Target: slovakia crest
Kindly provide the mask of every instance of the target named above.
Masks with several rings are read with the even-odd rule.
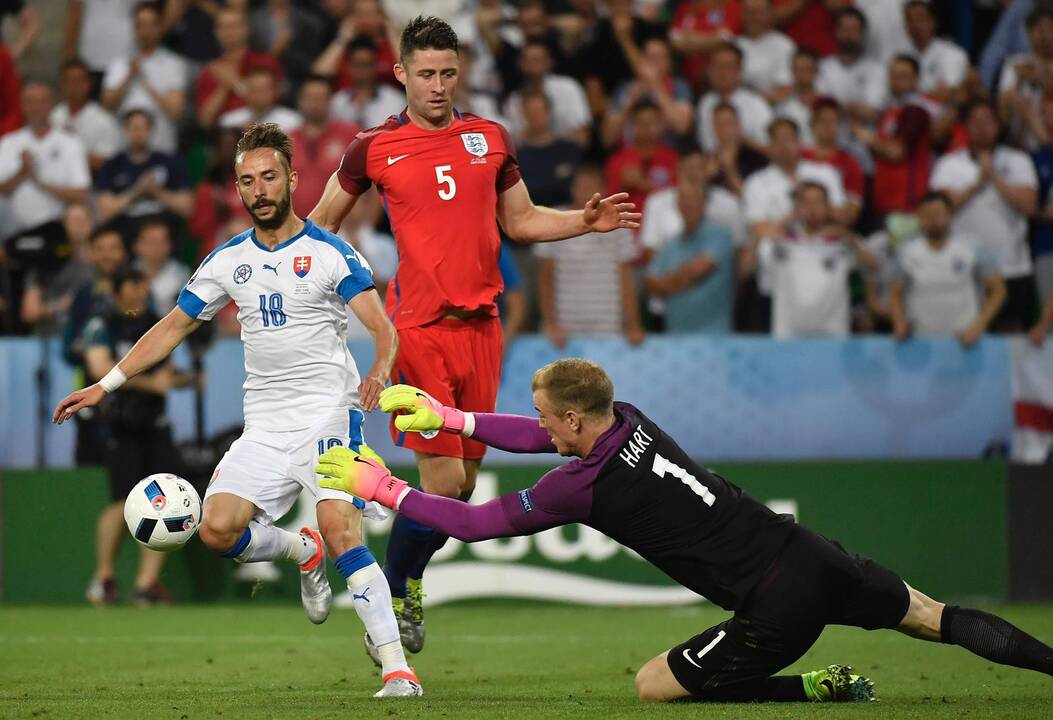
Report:
[[[309,273],[312,265],[312,256],[296,256],[293,261],[293,269],[295,274],[302,279]]]
[[[251,278],[252,272],[251,266],[247,264],[240,264],[235,270],[233,274],[233,279],[236,284],[243,284]]]
[[[485,157],[488,152],[488,144],[485,135],[481,133],[462,133],[461,138],[465,147],[467,152],[477,157]]]

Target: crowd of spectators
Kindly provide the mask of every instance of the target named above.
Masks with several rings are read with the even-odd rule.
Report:
[[[113,278],[127,264],[146,278],[152,310],[163,315],[201,257],[250,223],[233,184],[233,148],[240,133],[254,122],[276,122],[294,138],[294,165],[301,177],[293,208],[306,216],[354,135],[403,110],[404,96],[392,73],[400,29],[417,13],[441,15],[458,31],[462,45],[456,107],[505,124],[515,141],[522,174],[536,203],[558,207],[578,207],[594,192],[626,191],[643,211],[642,228],[530,248],[506,243],[500,259],[508,290],[502,302],[510,338],[522,331],[541,331],[558,347],[574,336],[621,335],[635,345],[652,333],[767,333],[779,338],[885,333],[898,337],[954,335],[967,347],[987,332],[1027,332],[1038,343],[1053,327],[1053,0],[857,0],[297,0],[69,0],[58,67],[28,67],[24,53],[42,34],[40,19],[19,0],[4,0],[0,13],[0,83],[0,333],[62,335],[69,360],[83,364],[81,340],[86,323],[113,307]],[[382,205],[373,191],[358,203],[341,232],[369,259],[382,291],[399,262]],[[237,334],[237,317],[226,311],[217,322],[221,333]]]

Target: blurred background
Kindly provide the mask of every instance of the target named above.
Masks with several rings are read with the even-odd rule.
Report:
[[[242,352],[236,313],[229,307],[153,373],[150,390],[121,406],[54,428],[50,414],[61,397],[98,379],[156,317],[165,313],[203,256],[250,224],[232,182],[233,145],[253,121],[276,121],[292,135],[300,185],[293,207],[305,216],[354,135],[404,108],[403,93],[391,74],[400,30],[416,13],[437,14],[451,22],[463,43],[456,107],[504,123],[514,137],[524,178],[536,204],[577,208],[594,192],[627,191],[643,209],[643,228],[534,247],[503,243],[505,361],[497,411],[532,415],[529,380],[536,367],[562,356],[591,357],[609,370],[619,399],[636,403],[695,456],[766,502],[891,567],[938,598],[1053,599],[1053,464],[1053,102],[1053,1],[849,0],[418,0],[216,0],[20,2],[0,3],[0,601],[81,603],[91,582],[110,572],[122,593],[102,601],[155,603],[247,598],[299,603],[295,567],[239,568],[207,553],[196,539],[166,561],[159,586],[134,596],[136,553],[127,537],[112,570],[96,552],[97,517],[114,506],[107,476],[137,462],[143,473],[178,472],[204,491],[215,464],[241,429]],[[447,544],[426,573],[429,603],[479,597],[515,597],[616,604],[697,602],[633,554],[588,528],[575,526],[517,539]],[[361,199],[340,233],[369,259],[382,293],[399,262],[384,210],[372,191]],[[532,484],[558,457],[488,454],[473,503]],[[385,415],[367,417],[366,441],[407,479],[414,478],[412,456],[391,444]],[[361,368],[373,359],[366,333],[352,324],[351,348]],[[366,522],[369,543],[381,553],[389,524]],[[296,529],[313,518],[303,502],[282,524]],[[45,567],[62,557],[68,582],[57,585]]]

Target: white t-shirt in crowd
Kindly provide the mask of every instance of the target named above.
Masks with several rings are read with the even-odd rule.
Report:
[[[758,91],[765,92],[777,87],[792,84],[792,62],[796,49],[794,42],[780,32],[771,31],[757,38],[749,38],[744,35],[737,38],[735,42],[743,54],[742,83]]]
[[[191,274],[188,268],[177,260],[169,258],[159,272],[150,282],[149,291],[155,312],[162,316],[175,307],[178,296],[185,285]],[[141,262],[136,262],[137,267],[143,269]]]
[[[548,75],[543,79],[542,90],[550,101],[552,129],[556,137],[566,137],[591,123],[592,117],[584,90],[580,83],[572,77],[558,75]],[[521,135],[524,125],[520,92],[514,92],[507,99],[504,106],[504,114],[509,124],[507,129],[515,137]]]
[[[867,0],[854,4],[867,18],[867,27],[865,53],[867,57],[886,66],[893,56],[910,52],[910,41],[906,31],[904,9],[907,0]]]
[[[998,85],[998,92],[1003,93],[1009,90],[1015,89],[1034,106],[1037,112],[1042,94],[1041,86],[1032,82],[1021,81],[1016,70],[1017,64],[1026,62],[1030,60],[1037,65],[1041,61],[1030,54],[1018,54],[1006,59],[1003,65]],[[1009,129],[1013,137],[1017,139],[1028,150],[1036,150],[1040,144],[1039,140],[1030,130],[1019,115],[1015,113],[1009,119]]]
[[[793,193],[797,184],[803,181],[809,181],[821,184],[826,188],[830,207],[837,208],[845,204],[846,196],[840,175],[836,168],[828,164],[800,159],[795,170],[795,177],[791,177],[777,165],[771,164],[749,176],[744,183],[742,193],[745,219],[747,223],[762,221],[782,221],[793,212],[794,204]]]
[[[279,105],[273,107],[261,115],[256,115],[249,107],[245,106],[223,113],[218,119],[219,127],[228,128],[244,129],[255,123],[274,123],[287,133],[297,129],[303,124],[302,116],[297,112]]]
[[[765,239],[759,244],[758,255],[761,269],[771,280],[773,337],[783,339],[821,336],[828,337],[846,337],[849,333],[849,274],[855,266],[855,255],[841,238],[810,237],[798,231],[792,231],[787,237],[779,240]]]
[[[114,156],[123,145],[120,129],[115,117],[96,102],[90,100],[76,115],[71,117],[68,105],[63,102],[54,108],[50,116],[51,125],[77,136],[81,141],[89,155],[93,155],[108,159]]]
[[[570,336],[621,334],[623,327],[622,299],[620,278],[622,265],[633,260],[637,254],[633,234],[626,229],[617,229],[608,234],[591,232],[556,243],[539,243],[532,247],[537,257],[555,261],[554,287],[556,320]]]
[[[1012,208],[990,181],[954,214],[951,230],[952,234],[973,237],[983,247],[987,248],[996,259],[1001,272],[1008,279],[1031,274],[1032,266],[1028,242],[1028,218]],[[960,191],[974,185],[979,177],[979,167],[967,148],[943,156],[935,163],[929,186],[938,190]],[[1000,145],[995,148],[992,158],[995,170],[1010,186],[1037,188],[1037,176],[1030,157],[1021,151]]]
[[[850,64],[846,64],[838,56],[830,56],[820,60],[816,85],[818,94],[832,97],[842,105],[861,102],[875,110],[885,107],[888,90],[887,70],[882,64],[864,57]]]
[[[62,130],[52,129],[43,137],[38,137],[27,126],[0,137],[0,182],[8,180],[18,173],[22,166],[23,152],[29,152],[33,157],[36,177],[45,184],[65,188],[90,188],[91,174],[83,144],[77,137]],[[51,221],[62,220],[66,203],[42,189],[33,181],[23,179],[7,197],[8,213],[14,226],[0,228],[0,237],[8,237]]]
[[[757,145],[767,145],[769,139],[767,128],[774,115],[769,103],[761,96],[750,90],[740,87],[726,100],[737,109],[743,138]],[[722,99],[716,92],[708,92],[700,100],[697,108],[698,128],[698,138],[701,145],[708,153],[717,148],[713,128],[713,110]]]
[[[370,97],[360,105],[355,103],[356,95],[349,89],[344,89],[334,95],[331,106],[331,115],[333,119],[356,124],[365,130],[381,125],[392,115],[398,115],[406,106],[405,94],[387,85],[379,84]]]
[[[997,262],[992,255],[970,238],[951,236],[943,247],[936,249],[922,236],[900,246],[896,254],[894,277],[905,283],[906,309],[914,334],[920,336],[949,336],[965,330],[978,316],[981,305],[980,283],[998,272]]]
[[[640,231],[641,246],[656,253],[671,240],[682,235],[684,228],[683,219],[679,209],[677,188],[673,186],[656,191],[647,196]],[[748,232],[739,197],[721,187],[711,186],[706,189],[704,220],[716,224],[728,227],[732,233],[733,240],[736,246],[742,246],[748,239]]]
[[[182,58],[164,48],[159,48],[143,58],[140,65],[140,77],[131,82],[117,110],[118,118],[134,108],[148,111],[155,118],[151,147],[162,152],[176,154],[178,142],[176,124],[165,112],[143,85],[144,81],[158,93],[162,95],[177,90],[185,93],[187,86],[187,64]],[[122,57],[110,63],[103,80],[103,91],[117,89],[124,83],[130,72],[131,58]]]
[[[920,72],[918,88],[922,93],[930,92],[941,86],[955,87],[962,83],[969,68],[969,60],[964,50],[956,44],[938,38],[932,40],[925,50],[920,52],[913,46],[910,52],[918,61]]]
[[[814,137],[811,127],[811,119],[812,111],[810,106],[801,101],[799,97],[793,95],[775,106],[775,115],[793,120],[798,127],[800,144],[805,147],[814,146]]]
[[[78,45],[80,58],[95,72],[103,72],[117,59],[130,56],[134,52],[133,11],[139,0],[82,0],[82,11]]]

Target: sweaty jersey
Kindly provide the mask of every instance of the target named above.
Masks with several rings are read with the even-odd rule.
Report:
[[[253,228],[239,234],[207,256],[179,295],[178,306],[192,318],[209,320],[232,299],[237,306],[245,357],[244,409],[245,427],[272,431],[305,429],[316,423],[322,410],[357,403],[358,370],[347,346],[347,321],[344,305],[357,294],[375,285],[367,262],[345,241],[307,220],[300,233],[270,249],[257,240]]]
[[[794,525],[793,516],[776,514],[737,486],[697,464],[674,441],[633,405],[617,402],[614,425],[599,437],[590,454],[548,472],[535,486],[459,513],[454,505],[413,490],[401,502],[399,513],[461,539],[475,540],[490,537],[530,534],[568,523],[585,523],[633,550],[676,581],[726,609],[738,608],[782,549]],[[476,413],[472,437],[491,446],[517,452],[551,452],[555,449],[535,418]]]
[[[402,329],[428,324],[451,312],[478,312],[496,315],[496,297],[503,287],[498,265],[500,246],[496,215],[497,196],[518,183],[520,176],[513,144],[506,130],[498,123],[455,110],[452,124],[440,130],[425,130],[411,123],[405,111],[377,127],[360,133],[345,152],[336,175],[345,191],[358,196],[375,183],[388,213],[399,254],[398,270],[387,288],[386,308],[395,328]]]

